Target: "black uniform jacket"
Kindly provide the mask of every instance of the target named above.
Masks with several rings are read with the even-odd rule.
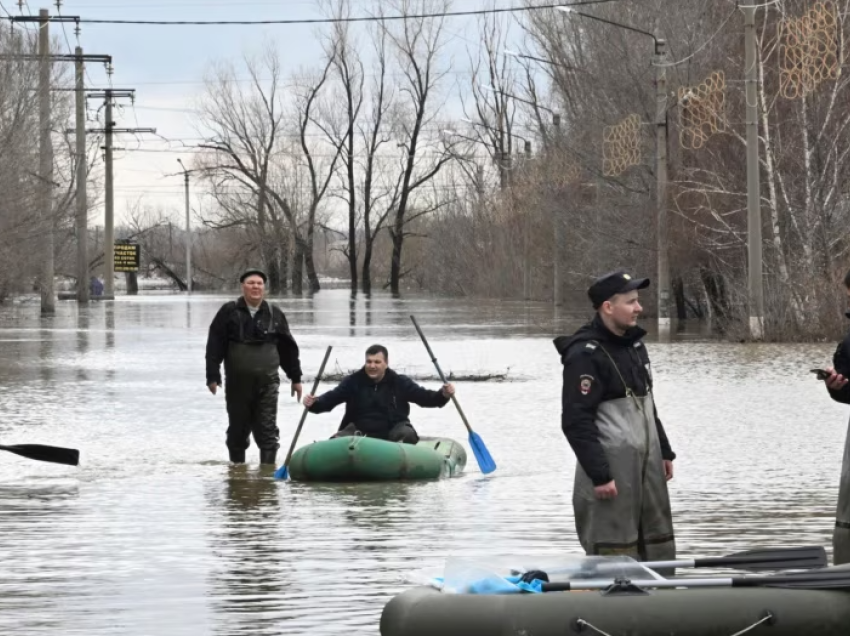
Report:
[[[649,356],[642,339],[647,333],[640,327],[631,327],[624,336],[617,336],[608,329],[597,314],[593,320],[579,329],[574,335],[555,338],[554,343],[561,356],[563,367],[562,408],[562,429],[581,466],[595,485],[603,485],[612,479],[606,455],[599,439],[599,432],[595,422],[596,409],[601,402],[627,397],[627,386],[636,396],[645,396],[652,386]],[[672,460],[676,457],[670,446],[665,430],[655,409],[655,421],[663,459]]]

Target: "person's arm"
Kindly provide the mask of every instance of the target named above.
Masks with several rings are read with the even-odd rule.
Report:
[[[401,386],[401,393],[408,402],[412,403],[424,408],[440,408],[446,405],[450,399],[442,390],[430,390],[423,387],[415,382],[407,376],[399,375],[398,380]]]
[[[599,439],[599,431],[595,421],[596,411],[606,390],[590,351],[579,350],[570,355],[564,365],[562,395],[562,430],[574,452],[578,462],[595,486],[600,486],[611,482],[613,478],[605,451]]]
[[[354,384],[350,375],[341,381],[338,386],[315,398],[315,401],[307,409],[310,413],[318,414],[332,411],[335,407],[342,403],[346,402],[354,389]]]
[[[231,309],[230,302],[220,308],[209,327],[205,354],[206,362],[206,382],[208,386],[212,384],[222,385],[222,380],[220,368],[226,354],[228,342],[227,337],[227,320]]]
[[[273,311],[276,313],[277,332],[278,336],[277,341],[277,346],[281,367],[292,384],[300,384],[302,379],[302,371],[300,363],[300,355],[299,348],[290,330],[285,316],[279,308],[274,307]]]

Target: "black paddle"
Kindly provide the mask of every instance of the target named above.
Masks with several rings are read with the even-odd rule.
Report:
[[[718,578],[679,578],[636,580],[628,580],[629,584],[642,588],[660,588],[683,587],[689,588],[706,587],[773,587],[818,590],[841,589],[850,590],[850,569],[827,569],[819,571],[765,576]],[[542,583],[542,592],[606,589],[617,583],[626,582],[610,580],[584,580]]]
[[[775,570],[808,569],[824,568],[828,566],[826,551],[822,546],[799,547],[770,549],[757,549],[734,553],[726,556],[676,560],[670,561],[634,562],[649,569],[725,567],[750,571]],[[623,568],[623,562],[606,563],[602,561],[585,566],[579,566],[571,568],[558,568],[547,570],[546,575],[573,572],[581,568],[583,573],[593,575],[594,571],[602,575],[607,571]],[[514,570],[511,574],[516,575],[525,573]]]
[[[751,571],[791,569],[809,569],[822,568],[828,566],[826,551],[822,546],[807,546],[801,547],[770,549],[758,549],[739,552],[724,556],[700,558],[689,560],[680,560],[665,562],[648,562],[642,564],[652,569],[663,568],[697,568],[720,567],[743,569]]]
[[[21,444],[19,445],[0,445],[0,449],[34,460],[76,466],[79,462],[79,451],[74,449],[35,444]]]

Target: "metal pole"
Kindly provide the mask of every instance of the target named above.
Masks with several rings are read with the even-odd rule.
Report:
[[[105,282],[104,291],[107,298],[114,298],[114,195],[113,152],[113,131],[114,125],[112,109],[113,96],[111,90],[106,89],[105,112],[106,119],[105,130],[105,227],[104,242]]]
[[[40,286],[42,315],[55,313],[54,272],[54,224],[52,207],[53,193],[53,152],[51,138],[50,65],[49,15],[47,10],[41,9],[39,13],[39,125],[40,195],[40,225],[43,233],[42,264]]]
[[[668,140],[666,78],[666,41],[659,39],[656,42],[656,135],[657,147],[656,151],[657,199],[657,244],[658,290],[657,294],[658,306],[658,336],[661,341],[669,340],[671,334],[670,301],[670,278],[668,246],[667,197],[668,169]]]
[[[86,179],[87,175],[85,114],[84,71],[83,51],[81,47],[76,47],[75,51],[76,89],[76,186],[76,201],[77,207],[76,216],[77,252],[77,303],[88,303],[89,297],[88,264],[87,245],[88,241]]]
[[[748,265],[749,319],[751,336],[755,339],[762,339],[763,333],[764,301],[763,297],[761,215],[760,204],[759,143],[758,133],[757,90],[758,75],[756,66],[755,7],[742,7],[745,17],[745,47],[746,119],[748,229]]]
[[[553,228],[553,250],[552,254],[553,268],[553,305],[558,306],[562,304],[561,293],[560,268],[560,263],[562,244],[563,239],[562,232],[562,220],[559,214],[560,211],[558,201],[560,197],[554,197],[550,195],[549,202],[551,209]],[[559,115],[553,114],[553,123],[555,128],[556,142],[559,140],[559,132],[558,128],[560,123]]]
[[[186,259],[187,281],[187,288],[189,293],[193,292],[192,275],[192,264],[191,260],[192,240],[190,225],[190,213],[189,190],[189,172],[184,170],[185,194],[186,235]]]

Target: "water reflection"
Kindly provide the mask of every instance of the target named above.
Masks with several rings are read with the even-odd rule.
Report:
[[[77,351],[79,362],[76,366],[76,379],[79,381],[86,381],[89,379],[86,370],[86,365],[82,362],[89,350],[89,340],[90,336],[89,331],[90,324],[89,317],[89,310],[87,306],[85,307],[77,305],[77,312],[76,336],[77,344]]]
[[[393,366],[408,374],[434,374],[434,368],[408,317],[415,314],[445,372],[499,374],[510,368],[507,381],[457,383],[463,411],[498,463],[497,472],[483,477],[468,446],[462,422],[454,409],[417,409],[411,414],[420,432],[457,439],[468,449],[465,476],[441,482],[349,485],[279,483],[257,469],[257,450],[250,449],[248,468],[231,469],[221,462],[226,418],[222,395],[211,396],[203,384],[203,355],[207,327],[220,306],[236,294],[138,295],[79,309],[74,303],[58,303],[55,317],[40,318],[38,304],[0,308],[0,427],[9,443],[43,443],[80,448],[83,466],[64,467],[0,456],[0,550],[6,564],[0,586],[0,633],[11,636],[65,633],[92,636],[215,633],[374,636],[385,600],[405,588],[404,575],[422,568],[442,566],[449,555],[514,556],[578,551],[570,500],[574,457],[560,430],[561,362],[550,341],[588,319],[586,305],[457,300],[411,295],[399,300],[382,293],[352,299],[348,290],[324,290],[311,298],[289,297],[275,299],[290,320],[308,377],[316,370],[328,344],[343,370],[360,367],[364,349],[376,339],[389,347]],[[834,343],[744,346],[709,341],[702,323],[677,324],[671,344],[651,343],[660,413],[679,459],[670,493],[680,554],[714,556],[757,546],[829,545],[848,409],[831,401],[807,369],[830,362]],[[307,418],[297,445],[329,437],[337,430],[341,411]],[[280,401],[281,454],[287,448],[303,409],[284,392]]]
[[[210,547],[218,559],[211,569],[209,582],[215,612],[220,619],[216,622],[215,633],[269,635],[281,633],[281,618],[286,608],[285,592],[290,588],[293,575],[290,565],[296,556],[278,539],[280,530],[278,525],[282,514],[278,493],[278,484],[272,477],[273,469],[265,468],[254,470],[245,465],[228,467],[222,491],[209,493],[207,497],[211,511]]]

